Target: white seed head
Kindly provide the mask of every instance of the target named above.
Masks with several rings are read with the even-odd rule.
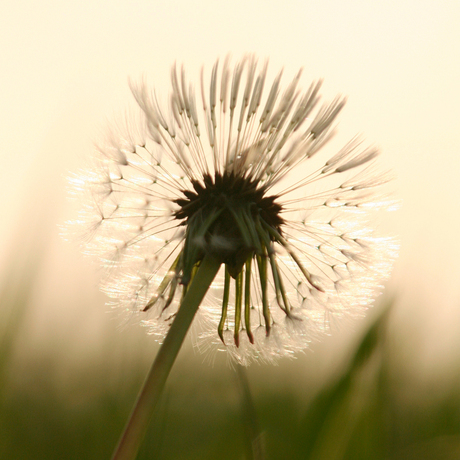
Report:
[[[221,258],[222,266],[199,310],[194,326],[195,341],[199,350],[222,349],[243,365],[293,356],[327,331],[334,319],[361,316],[372,303],[389,274],[398,249],[395,240],[377,236],[369,223],[373,211],[393,205],[382,190],[390,175],[379,171],[376,161],[379,153],[375,148],[362,148],[362,140],[354,138],[337,154],[327,154],[323,148],[334,132],[334,122],[346,103],[341,96],[317,109],[321,81],[315,82],[305,92],[299,91],[301,72],[296,75],[284,91],[281,86],[282,72],[277,75],[266,95],[267,62],[260,66],[254,56],[247,56],[232,67],[228,56],[221,65],[216,61],[208,81],[203,70],[199,84],[201,95],[197,106],[194,84],[189,83],[183,67],[179,76],[175,64],[171,72],[172,91],[166,111],[160,99],[144,82],[130,84],[139,112],[109,129],[106,138],[98,144],[92,166],[85,173],[73,177],[71,184],[83,194],[83,210],[76,223],[84,222],[88,237],[85,241],[85,252],[98,255],[108,271],[101,288],[112,298],[112,303],[138,316],[151,333],[162,341],[180,305],[181,293],[193,272],[187,273],[187,263],[192,270],[207,251]]]

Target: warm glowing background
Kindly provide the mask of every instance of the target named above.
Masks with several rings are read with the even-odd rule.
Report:
[[[52,339],[57,353],[70,354],[72,360],[80,359],[80,348],[91,354],[101,328],[116,330],[117,321],[110,321],[96,286],[99,275],[89,260],[83,258],[76,247],[60,240],[57,225],[74,216],[75,206],[66,202],[66,173],[75,170],[92,150],[92,140],[97,137],[106,120],[124,109],[130,96],[126,80],[146,76],[159,90],[167,88],[170,66],[174,60],[187,64],[189,77],[196,76],[202,62],[209,69],[214,60],[230,51],[236,59],[248,51],[270,59],[271,70],[286,66],[286,81],[299,67],[304,66],[303,83],[323,76],[325,96],[331,97],[340,92],[350,97],[340,120],[340,139],[346,140],[358,133],[381,147],[385,164],[397,172],[396,193],[402,200],[402,208],[381,223],[385,231],[400,235],[402,249],[387,291],[398,299],[393,325],[406,339],[402,352],[410,355],[411,366],[427,378],[439,370],[458,369],[460,310],[460,123],[460,3],[454,1],[282,0],[108,1],[3,1],[0,7],[0,156],[1,274],[6,278],[14,270],[31,269],[31,253],[41,258],[20,342],[28,354]],[[335,347],[329,343],[317,345],[316,356],[322,356]],[[131,332],[113,332],[122,336]]]

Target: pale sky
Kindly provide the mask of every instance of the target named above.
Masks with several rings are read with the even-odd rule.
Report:
[[[157,89],[167,88],[170,65],[175,61],[186,63],[190,76],[198,76],[198,69],[231,52],[236,59],[248,51],[269,59],[273,71],[284,65],[289,76],[300,67],[304,67],[303,84],[318,78],[325,78],[324,91],[329,98],[340,92],[348,96],[348,104],[340,119],[340,138],[346,140],[358,133],[382,149],[385,163],[398,175],[397,194],[404,206],[384,223],[386,229],[400,235],[402,248],[390,286],[408,305],[401,318],[418,326],[421,317],[433,342],[446,336],[446,328],[460,323],[460,125],[459,121],[460,83],[460,3],[456,1],[400,0],[374,1],[236,0],[232,2],[204,0],[138,1],[103,0],[73,2],[4,0],[0,7],[0,129],[2,170],[0,174],[1,212],[0,236],[4,242],[0,261],[4,261],[20,223],[25,234],[34,211],[50,233],[45,286],[54,286],[51,296],[60,297],[58,286],[77,291],[77,276],[87,276],[85,265],[57,236],[56,223],[70,216],[65,197],[65,173],[78,167],[82,159],[91,154],[92,142],[107,119],[123,111],[129,99],[128,78],[146,77]]]

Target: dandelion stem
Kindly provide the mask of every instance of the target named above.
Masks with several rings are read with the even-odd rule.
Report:
[[[114,454],[111,460],[134,460],[144,437],[154,410],[159,400],[169,374],[193,319],[209,287],[220,268],[221,262],[212,257],[207,255],[202,261],[196,275],[188,288],[174,321],[157,355],[136,402],[133,410]]]
[[[247,373],[245,368],[241,365],[237,365],[237,378],[242,402],[243,414],[247,431],[250,448],[248,454],[248,458],[251,460],[264,460],[265,456],[264,441],[258,422],[257,415],[253,400],[251,394]]]

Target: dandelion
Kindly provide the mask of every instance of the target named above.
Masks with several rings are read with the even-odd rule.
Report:
[[[357,137],[332,156],[324,148],[335,132],[335,122],[346,101],[339,96],[330,103],[319,103],[320,80],[311,84],[307,91],[298,90],[301,70],[283,90],[281,86],[282,71],[267,85],[267,63],[260,65],[254,56],[246,56],[232,68],[229,58],[215,63],[208,78],[202,69],[198,92],[187,79],[184,69],[171,68],[172,89],[167,110],[145,83],[131,84],[138,111],[113,126],[98,147],[93,167],[72,179],[76,187],[84,190],[88,198],[80,220],[86,224],[86,252],[99,255],[108,271],[101,288],[113,299],[111,303],[136,316],[162,344],[114,458],[134,458],[151,414],[193,318],[196,347],[203,351],[225,349],[233,360],[243,365],[293,356],[330,327],[336,319],[362,315],[371,304],[389,274],[397,247],[391,239],[377,237],[369,224],[371,214],[392,204],[381,190],[390,177],[377,166],[378,148],[365,148]]]
[[[109,272],[101,287],[123,310],[137,313],[148,328],[161,341],[167,333],[188,288],[205,256],[211,257],[219,264],[219,271],[198,311],[195,341],[199,350],[224,349],[238,362],[246,366],[252,361],[270,361],[302,350],[337,318],[361,315],[369,306],[390,271],[395,247],[391,240],[377,237],[368,225],[369,214],[389,204],[380,190],[390,177],[376,166],[377,148],[363,148],[361,139],[353,139],[331,158],[320,153],[334,133],[334,123],[346,100],[340,97],[327,104],[319,104],[320,81],[312,83],[306,92],[298,89],[301,71],[283,91],[280,72],[267,91],[267,63],[260,66],[254,56],[247,56],[232,68],[228,59],[213,66],[208,86],[202,70],[198,96],[182,68],[179,73],[174,65],[171,74],[172,89],[167,110],[163,109],[156,94],[143,82],[130,85],[140,112],[113,127],[99,147],[94,167],[74,181],[89,191],[90,201],[81,218],[90,226],[92,239],[86,246],[87,252],[99,254]]]

